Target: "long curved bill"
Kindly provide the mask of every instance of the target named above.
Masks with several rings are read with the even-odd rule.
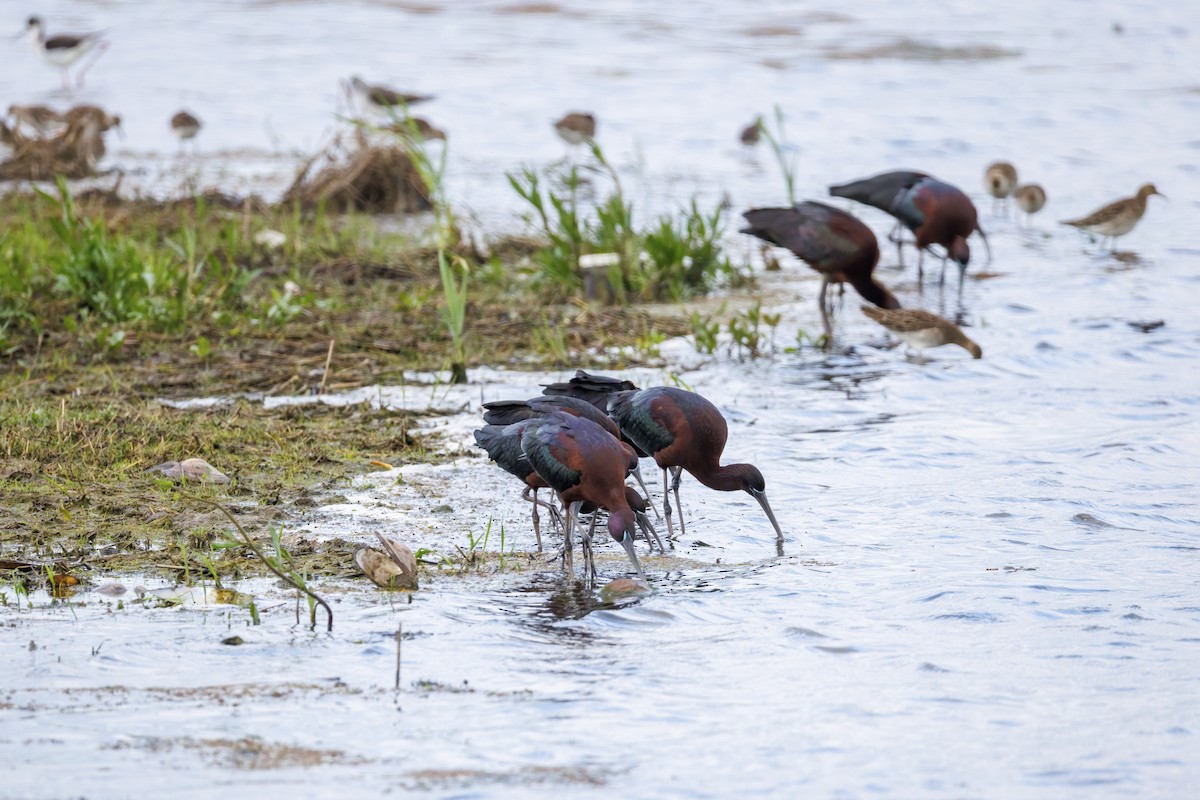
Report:
[[[775,516],[769,504],[765,491],[759,491],[752,489],[747,490],[760,504],[774,528],[777,535],[776,541],[777,549],[777,555],[781,557],[784,553],[783,548],[784,540],[784,536]]]
[[[625,550],[639,577],[644,581],[645,576],[641,568],[636,555],[634,543],[634,539],[631,533],[627,529],[621,543]]]

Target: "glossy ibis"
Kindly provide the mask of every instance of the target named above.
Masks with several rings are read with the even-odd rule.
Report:
[[[543,385],[543,394],[549,396],[569,396],[587,401],[606,414],[608,409],[608,398],[610,394],[620,391],[636,390],[638,387],[632,382],[607,376],[591,374],[583,370],[577,370],[574,377],[567,381]]]
[[[881,173],[871,177],[829,187],[830,195],[850,199],[878,209],[895,217],[892,206],[898,194],[926,178],[930,177],[927,173],[916,171],[898,170]],[[903,266],[902,251],[903,240],[901,226],[899,220],[888,238],[896,244],[899,262]]]
[[[753,209],[742,214],[750,225],[740,231],[789,250],[822,275],[819,303],[826,339],[832,336],[826,297],[829,283],[850,283],[865,300],[884,308],[897,309],[901,307],[896,298],[872,276],[879,257],[879,247],[875,236],[867,226],[850,214],[819,202],[806,201],[789,208],[771,208]]]
[[[521,438],[522,451],[539,476],[558,492],[567,510],[565,560],[569,571],[573,572],[572,539],[581,505],[588,501],[609,512],[608,529],[611,536],[622,545],[639,576],[644,578],[634,547],[636,517],[627,498],[624,480],[628,465],[626,452],[617,440],[597,424],[585,418],[559,413],[550,416],[534,418],[526,422]],[[590,541],[584,540],[585,572],[589,577],[595,573],[590,554]]]
[[[937,347],[948,344],[955,344],[965,349],[976,359],[982,358],[982,351],[979,345],[966,336],[958,325],[933,313],[918,309],[906,309],[888,310],[864,305],[860,307],[864,314],[898,336],[902,340],[917,351],[919,358],[924,348]]]
[[[1128,233],[1133,229],[1145,214],[1148,198],[1152,195],[1166,196],[1159,193],[1153,184],[1144,184],[1133,197],[1125,198],[1112,202],[1085,216],[1074,220],[1062,220],[1061,224],[1069,225],[1100,236],[1102,247],[1104,238],[1110,238],[1110,250],[1115,249],[1115,239]]]
[[[918,280],[923,281],[923,253],[935,243],[946,249],[943,258],[943,280],[946,257],[953,259],[959,267],[961,283],[971,254],[966,239],[978,230],[988,248],[990,261],[990,246],[983,231],[979,226],[977,212],[971,200],[958,188],[933,178],[925,178],[908,188],[900,191],[893,203],[892,212],[903,225],[915,233],[919,251]]]
[[[666,494],[668,469],[674,474],[670,489],[674,491],[682,535],[686,533],[678,494],[681,474],[685,469],[707,487],[721,491],[746,491],[761,505],[776,532],[777,553],[783,554],[783,533],[767,500],[764,477],[752,464],[719,465],[728,436],[727,422],[714,405],[699,394],[672,387],[655,387],[642,390],[617,392],[609,398],[609,411],[623,432],[633,443],[652,456],[664,473],[664,514],[667,519],[669,535],[673,536],[670,502]]]
[[[1045,205],[1047,198],[1045,191],[1039,184],[1025,184],[1017,187],[1014,191],[1013,195],[1019,209],[1026,214],[1026,224],[1030,224],[1032,215],[1041,210]]]
[[[621,432],[615,422],[595,405],[585,400],[567,395],[540,396],[527,400],[495,401],[483,404],[485,422],[491,424],[509,424],[539,416],[546,416],[558,412],[566,413],[591,420],[603,428],[618,440],[622,439]],[[630,461],[629,471],[648,497],[649,493],[640,470],[639,459],[644,456],[628,443],[622,440],[622,445],[627,448]]]
[[[1007,210],[1007,200],[1017,187],[1018,177],[1016,168],[1009,162],[999,161],[991,164],[985,169],[984,180],[985,188],[993,198],[993,212],[995,214],[998,202]]]
[[[538,505],[544,506],[551,513],[552,521],[561,526],[562,522],[556,507],[537,498],[538,489],[550,487],[536,472],[521,450],[521,437],[530,420],[525,420],[509,425],[488,425],[473,432],[476,445],[486,451],[490,459],[502,468],[522,481],[526,487],[522,494],[522,498],[533,502],[532,519],[538,550],[542,551]]]

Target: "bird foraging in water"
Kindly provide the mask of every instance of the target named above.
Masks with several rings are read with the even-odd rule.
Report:
[[[933,178],[924,178],[896,195],[891,212],[906,227],[914,232],[919,253],[918,270],[918,281],[923,283],[923,253],[936,243],[945,249],[941,281],[943,281],[946,258],[953,260],[959,267],[961,292],[963,278],[970,258],[970,251],[967,240],[972,233],[979,232],[990,255],[990,246],[984,233],[978,222],[978,215],[974,205],[961,189]]]
[[[483,404],[485,422],[494,425],[506,425],[537,417],[543,417],[558,413],[564,413],[588,419],[597,424],[615,438],[621,440],[621,433],[616,423],[596,405],[586,400],[566,395],[548,395],[521,401],[495,401]],[[644,454],[637,452],[630,443],[622,441],[622,446],[627,449],[629,460],[629,473],[633,475],[644,492],[649,493],[640,471],[639,460]],[[602,402],[606,407],[607,401],[606,396]]]
[[[991,164],[985,169],[984,182],[985,188],[993,198],[993,213],[995,213],[998,203],[1007,210],[1007,200],[1013,193],[1017,185],[1018,178],[1016,168],[1009,162],[1000,161]]]
[[[898,309],[900,305],[896,298],[872,276],[879,259],[879,248],[875,235],[865,224],[846,212],[816,201],[805,201],[788,208],[766,208],[749,210],[742,215],[749,224],[742,232],[789,250],[823,276],[818,300],[826,339],[832,335],[826,296],[829,283],[850,283],[863,298],[883,308]]]
[[[582,144],[595,138],[596,132],[596,119],[593,114],[585,112],[571,112],[554,122],[553,126],[558,136],[569,145],[574,146]]]
[[[1039,184],[1023,184],[1014,189],[1013,196],[1019,209],[1026,214],[1026,224],[1030,223],[1032,215],[1040,211],[1045,205],[1047,199],[1045,191]]]
[[[527,421],[521,438],[521,450],[539,476],[558,492],[567,511],[566,530],[565,563],[573,574],[572,546],[574,526],[583,504],[588,501],[609,512],[608,529],[611,536],[622,545],[639,577],[645,578],[637,558],[634,543],[636,516],[629,503],[624,482],[628,461],[620,442],[595,423],[585,418],[560,413]],[[585,574],[590,578],[594,573],[590,540],[584,536]]]
[[[1145,214],[1148,198],[1152,195],[1166,196],[1158,192],[1154,185],[1148,183],[1141,186],[1135,196],[1114,201],[1083,217],[1071,220],[1061,220],[1061,224],[1069,225],[1100,236],[1102,248],[1104,238],[1110,238],[1110,252],[1115,249],[1115,239],[1130,232]]]
[[[752,147],[760,141],[762,132],[762,117],[758,115],[753,122],[742,129],[739,136],[740,141],[744,146]]]
[[[871,177],[829,187],[830,196],[842,197],[874,207],[895,217],[892,207],[898,194],[930,176],[925,173],[917,171],[899,170],[877,174]],[[899,263],[903,267],[902,248],[903,244],[902,227],[898,220],[892,232],[889,233],[889,240],[896,244]]]
[[[360,76],[352,76],[349,83],[350,91],[357,96],[362,104],[378,113],[388,116],[403,113],[406,107],[434,99],[433,95],[426,95],[401,92],[385,86],[376,84],[368,84]]]
[[[193,141],[203,126],[199,119],[186,110],[181,110],[173,115],[170,121],[170,127],[173,133],[179,140],[181,149],[185,142]]]
[[[62,127],[66,121],[63,114],[47,106],[41,105],[14,105],[9,106],[7,113],[8,117],[13,120],[13,127],[18,129],[23,126],[35,133],[38,137],[45,138],[51,133]]]
[[[751,464],[720,465],[720,459],[728,438],[728,425],[716,406],[699,394],[672,387],[656,387],[648,389],[617,392],[609,397],[609,412],[627,438],[652,457],[664,473],[664,510],[671,539],[673,534],[667,474],[670,470],[674,477],[669,489],[675,493],[676,507],[679,512],[681,536],[686,532],[678,493],[682,472],[686,470],[705,486],[720,491],[746,491],[760,504],[775,530],[777,554],[782,555],[784,536],[767,499],[763,474]]]
[[[979,345],[966,336],[958,325],[930,312],[918,309],[902,309],[890,310],[864,305],[860,307],[864,314],[895,334],[909,346],[917,351],[918,358],[925,348],[954,344],[964,348],[976,359],[982,358],[982,351]]]
[[[26,35],[31,35],[34,47],[47,62],[61,69],[64,90],[70,86],[69,68],[87,53],[97,50],[101,53],[108,47],[108,43],[99,32],[80,34],[62,34],[46,37],[43,20],[37,16],[32,16],[27,19]],[[87,69],[85,66],[77,75],[77,85],[82,87]]]
[[[521,450],[521,436],[531,420],[525,420],[512,424],[490,424],[473,432],[476,445],[486,451],[490,459],[503,469],[521,480],[526,486],[521,497],[533,503],[532,520],[538,551],[542,551],[538,505],[546,508],[555,522],[562,525],[558,510],[551,504],[538,499],[537,493],[540,488],[549,488],[549,484],[540,478]]]

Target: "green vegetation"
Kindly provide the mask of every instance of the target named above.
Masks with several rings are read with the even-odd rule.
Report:
[[[511,187],[532,209],[526,219],[544,241],[532,255],[540,270],[538,285],[561,299],[577,293],[585,287],[585,271],[580,258],[592,254],[612,254],[603,277],[615,302],[680,300],[706,294],[719,285],[743,283],[746,276],[736,270],[720,246],[724,232],[723,209],[718,207],[709,213],[702,212],[694,199],[679,215],[663,215],[643,229],[636,223],[633,203],[626,197],[615,169],[609,164],[599,146],[593,142],[590,149],[597,165],[593,172],[611,186],[609,195],[587,206],[581,200],[583,180],[579,167],[572,165],[563,173],[542,174],[530,167],[508,177]]]

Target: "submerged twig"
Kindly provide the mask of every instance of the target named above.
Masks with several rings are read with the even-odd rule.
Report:
[[[275,564],[262,551],[236,519],[227,507],[216,501],[180,492],[181,497],[212,506],[222,512],[234,526],[241,538],[243,543],[260,559],[267,568],[271,572],[286,584],[305,594],[312,600],[323,608],[327,614],[327,632],[332,632],[333,616],[331,608],[324,599],[290,575],[277,568]]]

